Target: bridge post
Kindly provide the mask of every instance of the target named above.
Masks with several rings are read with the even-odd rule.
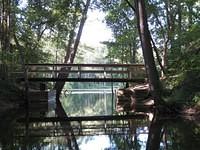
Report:
[[[131,71],[130,67],[127,67],[128,75],[128,79],[132,79],[131,78],[132,75],[130,74],[132,74]]]
[[[52,70],[52,77],[55,78],[56,78],[56,72],[55,67],[56,67],[53,63]],[[51,69],[50,68],[50,70],[51,70]]]
[[[79,132],[78,130],[80,136],[81,135],[83,134],[82,127],[82,122],[81,121],[77,121],[79,122]]]
[[[106,67],[103,67],[104,73],[104,78],[106,78]]]
[[[78,69],[78,78],[81,78],[81,66],[79,64]]]

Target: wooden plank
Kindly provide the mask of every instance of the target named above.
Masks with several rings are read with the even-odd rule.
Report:
[[[128,79],[126,78],[29,78],[27,79],[31,82],[60,82],[58,81],[63,82],[129,82],[144,83],[145,81],[145,79],[143,78]],[[24,81],[24,78],[19,78],[19,80]]]
[[[27,67],[34,66],[44,66],[49,67],[47,66],[54,67],[58,66],[61,67],[65,67],[63,66],[70,67],[79,67],[77,66],[86,67],[131,67],[129,66],[134,67],[144,67],[144,64],[52,64],[48,63],[44,64],[37,64],[31,63],[33,64],[26,64]]]
[[[104,73],[104,72],[108,73],[112,73],[125,74],[129,73],[129,71],[125,70],[126,71],[120,70],[68,70],[64,71],[54,70],[31,70],[27,73],[80,73],[78,72],[85,73]]]
[[[140,69],[144,68],[144,64],[27,64],[29,81],[34,82],[39,82],[37,81],[46,82],[58,82],[56,81],[67,82],[134,82],[141,83],[145,82],[145,78],[140,78],[138,79],[137,77],[133,78],[129,75],[133,72],[130,72],[130,68],[135,68]],[[68,73],[70,74],[75,73],[79,74],[79,76],[75,78],[74,77],[70,78],[57,78],[53,76],[58,73],[64,74]],[[87,74],[85,73],[90,73],[95,75],[95,73],[99,73],[103,75],[102,77],[92,78],[81,78],[81,74]],[[111,75],[115,75],[119,74],[120,75],[125,75],[128,77],[121,77],[123,78],[117,77],[116,78],[106,77]],[[69,70],[64,71],[59,69],[67,67]],[[77,67],[77,70],[74,68],[71,70],[71,67]],[[23,77],[19,80],[24,81]],[[55,66],[58,70],[54,70]],[[44,74],[44,77],[37,77],[39,76],[43,76]],[[40,68],[43,67],[45,68]],[[88,68],[83,68],[86,67]]]
[[[54,74],[59,73],[94,73],[92,74],[98,73],[102,73],[106,78],[106,74],[125,74],[130,75],[131,73],[133,74],[135,73],[129,72],[133,69],[132,68],[138,69],[142,69],[144,68],[144,64],[27,64],[26,68],[28,69],[28,73],[31,77],[32,74],[33,76],[42,75],[46,73],[54,75]],[[59,78],[58,80],[51,78],[53,79],[48,78],[46,80],[56,81],[60,80]],[[60,70],[61,68],[65,68],[65,67],[69,70]],[[130,82],[128,81],[133,82],[129,80],[128,80],[124,80],[124,82]],[[36,79],[36,78],[32,80],[39,80],[41,81],[43,79]],[[83,80],[87,82],[88,79],[81,79]],[[66,80],[62,78],[61,81]],[[54,68],[57,68],[55,71]],[[72,80],[74,79],[70,79],[68,80]],[[98,81],[96,82],[100,82],[102,81]],[[40,68],[43,67],[45,68]],[[110,82],[112,81],[107,81]],[[98,78],[97,80],[99,80]],[[105,82],[107,82],[106,80]],[[75,67],[77,68],[74,68]]]

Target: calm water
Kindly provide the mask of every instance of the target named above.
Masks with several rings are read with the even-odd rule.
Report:
[[[24,115],[15,111],[11,111],[0,115],[0,150],[28,150],[26,149],[35,150],[60,150],[75,149],[76,145],[81,150],[141,150],[150,149],[154,150],[158,149],[165,150],[200,150],[200,123],[196,121],[191,121],[174,118],[169,119],[161,118],[150,122],[148,118],[144,119],[114,120],[106,121],[82,121],[84,122],[76,121],[70,122],[71,126],[69,128],[69,122],[33,122],[25,120],[20,121],[16,119]],[[113,113],[115,113],[113,109],[114,103],[112,103],[112,96],[110,92],[105,92],[98,94],[93,92],[89,94],[83,93],[79,94],[73,93],[63,96],[62,102],[66,112],[69,116],[111,115]],[[52,109],[48,114],[48,116],[55,116],[55,115]]]
[[[62,97],[62,103],[66,112],[68,115],[69,116],[81,116],[100,115],[110,115],[114,112],[115,106],[114,99],[115,99],[114,95],[112,98],[112,92],[110,89],[106,90],[97,90],[99,89],[91,91],[85,90],[81,91],[70,91]]]

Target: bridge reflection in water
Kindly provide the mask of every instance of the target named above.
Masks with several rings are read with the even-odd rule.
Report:
[[[151,122],[144,116],[140,118],[141,115],[125,115],[120,116],[116,116],[114,120],[108,116],[104,118],[100,116],[96,118],[89,116],[82,118],[78,117],[60,118],[30,118],[28,121],[24,118],[18,119],[10,125],[8,123],[6,117],[1,124],[0,129],[1,133],[0,138],[1,142],[0,149],[5,150],[53,150],[60,149],[62,150],[69,149],[69,140],[73,140],[72,135],[66,133],[66,130],[70,130],[67,126],[63,126],[64,123],[70,122],[74,135],[80,149],[85,150],[91,149],[97,150],[101,149],[108,150],[140,150],[149,149],[156,150],[161,149],[165,150],[170,149],[193,150],[197,150],[200,145],[200,129],[199,122],[189,121],[183,120],[176,117],[174,118],[160,118]],[[5,123],[7,122],[8,125],[6,129]],[[75,149],[73,145],[71,149]]]
[[[142,120],[142,119],[147,121],[148,117],[146,114],[136,114],[134,115],[117,115],[95,116],[73,117],[58,118],[60,117],[33,118],[29,118],[29,136],[32,137],[36,137],[40,136],[44,137],[65,136],[66,136],[66,133],[63,133],[64,129],[72,129],[74,133],[75,136],[97,135],[106,135],[121,134],[125,135],[131,133],[130,131],[132,127],[130,123],[131,119]],[[17,130],[22,131],[26,131],[25,127],[26,119],[24,118],[18,119],[19,127]],[[69,122],[71,123],[71,127],[67,126],[64,126],[60,125],[60,122]],[[19,132],[18,137],[23,137],[25,132]]]
[[[43,116],[40,118],[30,116],[26,118],[19,119],[16,128],[17,134],[13,135],[20,143],[24,141],[28,141],[34,139],[40,138],[44,139],[54,137],[60,137],[67,138],[67,140],[74,139],[73,135],[77,138],[84,136],[104,135],[113,136],[123,136],[123,138],[130,137],[129,142],[131,142],[134,135],[136,135],[136,128],[133,124],[137,120],[141,120],[139,122],[143,120],[147,121],[145,114],[135,114],[131,115],[125,115],[117,116],[113,115],[107,116],[95,116],[73,117],[59,118],[55,117],[51,117],[47,118]],[[138,82],[142,83],[145,82],[145,78],[146,76],[143,64],[128,64],[130,65],[122,64],[27,64],[26,67],[26,79],[31,82],[55,82],[59,81],[72,82]],[[113,89],[105,90],[98,89],[88,90],[80,90],[82,91],[76,90],[69,90],[65,91],[65,95],[78,94],[104,94],[104,98],[106,94],[113,94]],[[18,79],[25,80],[23,76],[20,77],[20,71],[18,72],[13,72],[13,74],[17,74],[19,75]],[[141,130],[137,134],[147,134],[147,131]],[[136,120],[131,122],[132,119],[136,119]],[[64,76],[59,76],[61,74]]]
[[[192,149],[197,150],[196,148],[200,147],[200,132],[199,123],[193,122],[188,122],[174,118],[168,120],[160,118],[150,122],[146,114],[138,113],[135,112],[130,115],[130,111],[128,115],[123,115],[126,113],[121,113],[121,115],[99,116],[89,116],[75,117],[45,117],[45,115],[40,116],[36,115],[23,117],[19,119],[12,119],[11,124],[13,125],[8,127],[4,125],[3,129],[7,129],[8,133],[1,129],[1,133],[7,133],[0,135],[0,149],[4,150],[11,149],[19,150],[24,149],[36,150],[37,149],[41,150],[68,149],[77,149],[73,141],[77,141],[77,145],[80,146],[80,149],[84,149],[83,147],[84,143],[88,144],[99,136],[99,141],[92,147],[86,146],[85,149],[124,150],[136,149],[140,150],[147,149],[151,150],[164,149]],[[130,71],[131,65],[110,65],[98,65],[92,66],[71,64],[55,65],[48,64],[42,65],[33,64],[27,66],[26,74],[29,81],[35,82],[33,81],[53,82],[58,81],[89,82],[132,82],[144,80],[144,76],[136,75],[134,71]],[[68,73],[68,78],[58,78],[58,73]],[[2,124],[8,120],[11,120],[9,115],[9,119],[3,118],[0,124],[2,129]],[[108,141],[109,140],[110,145],[105,145],[106,141],[102,141],[103,137]],[[84,90],[81,94],[88,94],[88,91]],[[24,80],[21,75],[20,77],[21,72],[19,72],[19,79]],[[104,90],[103,93],[110,93],[110,90]],[[33,103],[36,103],[37,99],[32,99]],[[77,94],[75,89],[71,94]],[[64,70],[59,70],[59,68],[64,68]],[[86,70],[88,66],[91,70]],[[92,67],[97,67],[94,71]],[[142,78],[138,80],[137,76]],[[92,92],[96,93],[97,91],[93,90]],[[33,66],[37,66],[35,70]],[[118,69],[122,66],[122,70]],[[17,72],[14,73],[16,76]]]
[[[52,144],[52,139],[55,140],[54,143],[58,142],[56,147],[58,147],[65,143],[67,147],[67,145],[64,141],[64,143],[60,142],[67,139],[65,139],[69,134],[65,132],[73,129],[73,133],[76,138],[78,142],[80,147],[84,145],[84,141],[89,144],[91,141],[100,140],[97,142],[103,144],[93,149],[116,147],[116,144],[114,144],[114,138],[124,139],[125,140],[120,142],[124,143],[129,142],[132,144],[132,147],[135,147],[134,142],[138,138],[143,136],[140,135],[148,135],[148,126],[149,122],[148,120],[148,116],[144,114],[135,114],[133,115],[120,115],[112,116],[114,115],[106,116],[96,116],[74,117],[59,118],[57,117],[35,118],[29,118],[29,123],[25,118],[17,119],[16,131],[14,135],[15,141],[17,143],[23,143],[28,140],[31,146],[31,141],[35,141],[43,139],[43,141],[48,141]],[[65,123],[70,122],[71,127],[67,126],[63,126],[60,122]],[[39,148],[47,149],[47,146],[44,145]],[[105,147],[108,142],[112,145]],[[102,139],[106,139],[107,140],[103,142]],[[28,122],[28,129],[27,127]],[[91,148],[92,147],[86,147]]]

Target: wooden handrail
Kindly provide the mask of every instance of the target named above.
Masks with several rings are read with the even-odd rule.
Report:
[[[55,66],[59,66],[64,67],[64,66],[69,67],[79,67],[77,66],[86,67],[132,67],[130,66],[135,67],[133,66],[138,67],[144,67],[144,64],[52,64],[48,63],[42,64],[37,64],[31,63],[33,64],[26,64],[26,66],[53,66],[51,67]]]
[[[45,63],[47,64],[26,64],[26,70],[29,81],[42,81],[47,82],[47,81],[51,82],[64,81],[72,82],[70,81],[79,82],[105,82],[141,82],[142,77],[144,82],[145,75],[147,74],[143,73],[144,69],[144,64],[51,64]],[[60,74],[77,75],[75,76],[76,77],[70,76],[66,78],[62,77],[61,78],[56,75]],[[85,76],[86,74],[95,75],[89,77]],[[139,73],[139,76],[136,74]],[[142,72],[142,76],[141,75]]]
[[[126,71],[120,70],[104,70],[106,71],[102,70],[82,70],[81,69],[81,73],[105,73],[103,72],[110,73],[119,73],[117,74],[129,73],[129,71],[125,70]],[[80,70],[68,70],[64,71],[54,70],[29,70],[29,73],[50,73],[54,72],[61,73],[79,73],[80,71]]]

